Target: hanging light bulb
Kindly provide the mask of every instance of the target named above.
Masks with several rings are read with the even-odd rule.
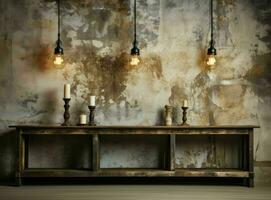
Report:
[[[137,46],[137,40],[136,36],[137,38],[136,30],[137,32],[136,25],[136,0],[134,0],[134,37],[133,46],[131,50],[131,54],[130,63],[132,66],[137,66],[140,62],[140,51],[138,47]]]
[[[60,38],[60,0],[57,0],[58,10],[58,38],[56,42],[56,47],[54,51],[54,58],[53,62],[56,68],[63,68],[64,66],[63,67],[64,59],[63,57],[64,51],[62,47],[61,48],[62,42]]]
[[[136,42],[135,40],[133,48],[131,50],[131,54],[130,63],[131,65],[136,66],[140,63],[140,51],[137,47]]]
[[[213,35],[213,0],[210,0],[210,7],[211,23],[211,36],[210,47],[208,48],[207,55],[207,64],[210,68],[214,68],[214,67],[216,63],[216,50],[214,46],[215,43]]]
[[[211,67],[212,68],[215,66],[216,62],[216,50],[212,44],[211,46],[208,50],[207,57],[207,65]]]
[[[130,64],[134,66],[138,65],[140,63],[140,59],[139,56],[135,55],[133,56],[131,56]]]
[[[54,59],[53,64],[54,62],[55,67],[60,68],[64,67],[63,66],[63,62],[64,62],[63,56],[64,52],[62,47],[61,46],[61,42],[59,38],[56,43],[57,43],[57,45],[54,51]]]
[[[216,59],[214,55],[209,55],[207,61],[207,65],[210,66],[214,66],[216,63]]]
[[[64,60],[62,57],[62,55],[55,55],[54,62],[53,60],[54,65],[59,66],[61,66],[63,64]]]

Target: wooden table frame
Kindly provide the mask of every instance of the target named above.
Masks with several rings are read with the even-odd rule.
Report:
[[[254,187],[254,159],[253,154],[254,150],[253,141],[253,129],[260,127],[251,125],[241,126],[190,126],[186,127],[182,126],[100,126],[60,126],[28,125],[14,125],[9,128],[16,128],[17,132],[18,151],[17,158],[16,184],[21,186],[23,178],[38,177],[121,177],[220,177],[243,178],[244,184],[250,187]],[[242,141],[242,154],[241,169],[187,169],[189,168],[181,169],[175,168],[175,164],[176,136],[181,135],[206,135],[210,136],[214,135],[225,134],[224,132],[214,131],[215,130],[236,130],[232,132],[227,132],[227,135],[241,135]],[[168,157],[165,169],[124,169],[120,168],[116,169],[104,169],[100,168],[100,136],[103,135],[168,135],[168,149],[167,151]],[[91,169],[87,170],[73,169],[34,169],[28,168],[28,158],[26,153],[28,150],[28,142],[27,137],[30,135],[88,135],[92,137],[91,143],[92,141]],[[237,129],[239,133],[235,133]]]

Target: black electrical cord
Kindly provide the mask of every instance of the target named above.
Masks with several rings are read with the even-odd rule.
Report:
[[[62,54],[64,53],[62,46],[61,48],[62,42],[60,38],[61,26],[59,25],[61,25],[60,21],[61,23],[60,19],[61,21],[60,14],[60,0],[57,0],[57,5],[58,21],[58,33],[57,38],[55,52],[54,50],[55,55]]]
[[[215,44],[214,38],[214,34],[213,19],[213,0],[210,0],[210,14],[211,30],[211,35],[210,46],[207,51],[207,54],[210,55],[216,55],[216,50],[214,46]]]
[[[137,36],[136,21],[137,16],[136,13],[137,15],[136,10],[136,0],[134,0],[134,37],[133,46],[131,50],[131,55],[140,55],[140,51],[138,47],[137,46]]]
[[[136,22],[137,15],[135,14],[137,14],[136,11],[136,0],[134,0],[134,44],[136,47],[137,43],[137,37],[136,39],[137,35]]]
[[[58,10],[58,40],[60,40],[60,0],[57,0]]]
[[[211,46],[215,45],[214,44],[213,33],[213,0],[210,0],[210,4],[211,4],[210,6],[211,10],[210,8],[210,13],[211,21],[210,19],[211,23]]]

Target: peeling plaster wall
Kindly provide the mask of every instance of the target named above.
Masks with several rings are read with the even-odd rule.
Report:
[[[129,54],[132,40],[132,0],[62,0],[62,37],[65,54],[65,68],[56,70],[52,64],[52,55],[57,32],[56,3],[52,0],[0,0],[1,17],[0,22],[0,123],[0,177],[7,178],[13,175],[15,163],[15,142],[14,133],[7,128],[9,124],[27,123],[44,124],[61,123],[63,110],[62,96],[64,83],[72,83],[72,99],[71,103],[72,123],[77,124],[78,115],[82,112],[88,112],[87,107],[88,97],[92,94],[97,95],[97,123],[107,125],[154,125],[163,123],[162,110],[165,104],[174,105],[174,125],[181,121],[180,107],[184,98],[189,100],[189,123],[194,125],[223,124],[258,124],[262,127],[255,133],[255,159],[271,161],[271,135],[270,131],[271,85],[270,69],[271,59],[271,39],[270,35],[271,15],[271,2],[267,0],[215,0],[215,35],[218,58],[217,67],[211,71],[206,70],[205,57],[210,35],[208,1],[174,0],[138,0],[138,39],[142,57],[142,64],[134,69],[128,65]],[[61,160],[61,151],[55,158]],[[35,150],[32,161],[35,162]]]

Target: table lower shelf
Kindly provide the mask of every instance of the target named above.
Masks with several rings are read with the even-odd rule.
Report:
[[[101,169],[98,171],[85,170],[67,169],[25,169],[21,176],[22,178],[27,177],[31,178],[32,177],[54,177],[52,178],[59,177],[221,177],[242,178],[246,178],[250,177],[250,172],[236,169],[176,169],[175,171],[171,171],[158,169]]]

